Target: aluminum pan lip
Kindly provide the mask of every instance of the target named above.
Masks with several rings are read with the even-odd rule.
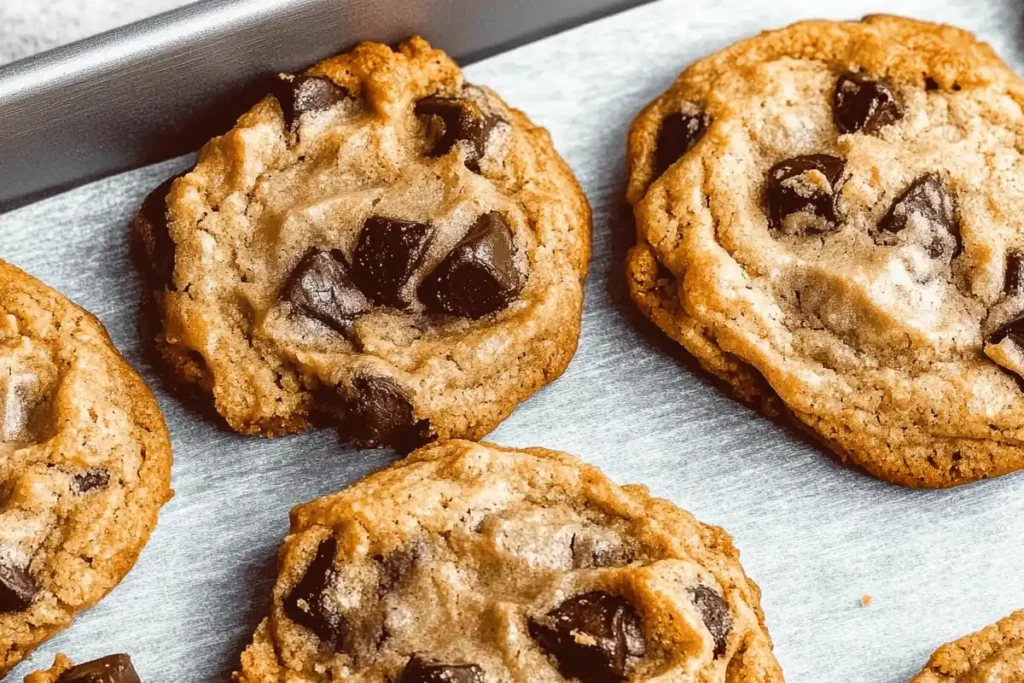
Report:
[[[0,212],[101,177],[173,157],[198,148],[207,139],[224,130],[262,95],[261,82],[277,72],[300,70],[322,58],[341,51],[360,40],[396,41],[418,32],[465,64],[647,1],[630,0],[206,0],[98,36],[0,67]]]

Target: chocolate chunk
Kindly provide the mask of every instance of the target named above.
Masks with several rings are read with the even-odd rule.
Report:
[[[879,230],[895,235],[912,227],[929,255],[936,259],[944,254],[955,257],[962,251],[959,227],[956,218],[956,206],[954,197],[947,189],[940,176],[931,172],[918,178],[897,198],[879,224]],[[882,235],[884,244],[891,242]]]
[[[325,110],[350,97],[349,91],[324,77],[300,76],[295,77],[282,75],[278,77],[271,89],[271,94],[278,100],[284,116],[286,128],[292,129],[303,114]]]
[[[359,446],[369,448],[390,445],[401,452],[409,452],[435,438],[429,420],[416,420],[411,403],[400,386],[390,378],[371,375],[361,376],[353,378],[350,387],[339,387],[338,391],[323,399],[324,408],[339,421],[341,431]]]
[[[570,544],[570,549],[573,559],[573,567],[579,569],[586,568],[609,567],[623,566],[631,562],[630,553],[619,544],[607,539],[598,538],[587,536],[574,535]]]
[[[1006,261],[1006,269],[1004,279],[1004,293],[1008,296],[1016,296],[1023,293],[1021,287],[1024,282],[1024,253],[1017,250],[1011,250],[1007,252]]]
[[[38,592],[37,586],[32,578],[25,570],[0,562],[0,613],[11,613],[25,611],[32,605]]]
[[[468,142],[465,160],[465,166],[476,173],[480,172],[479,160],[485,156],[487,142],[493,129],[503,120],[499,117],[487,114],[478,102],[469,98],[456,98],[436,96],[431,96],[419,100],[415,107],[415,114],[419,117],[431,117],[441,125],[430,153],[434,157],[446,156],[459,142]]]
[[[140,683],[140,679],[132,664],[130,657],[124,654],[118,654],[109,656],[76,666],[66,671],[57,679],[57,683]]]
[[[325,593],[335,579],[334,560],[337,550],[337,540],[331,537],[320,541],[315,557],[308,567],[304,576],[283,602],[285,614],[294,622],[310,630],[336,652],[343,650],[347,633],[347,623],[345,617],[329,604]]]
[[[102,468],[91,468],[85,472],[77,474],[73,479],[72,487],[75,492],[80,493],[86,493],[96,489],[101,489],[106,487],[109,483],[110,476],[108,471]]]
[[[1001,325],[985,337],[985,344],[999,344],[1009,336],[1016,345],[1024,349],[1024,313],[1020,313]]]
[[[546,653],[554,657],[563,676],[578,679],[583,683],[601,683],[619,681],[625,679],[630,665],[629,657],[641,657],[646,649],[642,621],[632,604],[623,597],[600,591],[593,591],[570,598],[541,618],[530,618],[528,626],[530,635]]]
[[[393,590],[412,574],[416,568],[424,551],[423,547],[419,545],[413,545],[407,548],[399,549],[386,556],[378,556],[374,559],[379,563],[381,571],[378,583],[378,594],[382,596]]]
[[[843,182],[845,159],[825,154],[797,156],[778,163],[768,171],[767,198],[772,228],[789,233],[817,234],[831,230],[837,220],[837,204]],[[790,216],[799,216],[800,220],[795,225],[790,225]]]
[[[884,127],[903,118],[902,108],[896,96],[889,86],[882,82],[869,79],[854,73],[845,73],[839,77],[833,97],[833,116],[836,124],[842,134],[856,133],[875,134]]]
[[[285,287],[283,298],[293,304],[307,316],[318,320],[334,330],[344,335],[350,334],[353,321],[359,316],[372,308],[372,304],[353,282],[343,256],[338,250],[314,250],[307,254],[292,273]]]
[[[696,114],[680,112],[669,114],[663,121],[658,136],[656,154],[656,177],[660,177],[671,166],[694,147],[698,141],[702,138],[710,124],[710,117],[703,113]]]
[[[379,304],[400,309],[407,309],[412,302],[405,286],[421,262],[434,236],[434,228],[427,224],[374,216],[367,219],[361,231],[354,257],[351,275],[361,290]]]
[[[175,263],[175,244],[169,233],[166,201],[173,183],[186,174],[180,174],[166,180],[148,195],[143,204],[141,212],[142,230],[144,234],[145,248],[153,287],[165,287],[173,292],[177,289],[173,282]]]
[[[732,618],[728,604],[714,590],[702,585],[689,589],[694,603],[701,615],[704,624],[712,636],[715,645],[714,654],[716,658],[724,655],[727,648],[727,639],[732,627]]]
[[[521,293],[523,282],[515,264],[515,249],[512,233],[504,217],[499,212],[493,211],[481,216],[466,236],[423,282],[418,291],[419,297],[431,312],[478,319],[508,306]]]
[[[484,683],[484,674],[482,668],[474,664],[440,664],[429,662],[415,653],[407,663],[399,678],[399,683]]]

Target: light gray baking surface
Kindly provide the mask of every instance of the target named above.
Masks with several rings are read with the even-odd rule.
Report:
[[[838,467],[819,450],[732,401],[636,315],[623,288],[621,266],[624,250],[633,242],[633,226],[624,202],[624,138],[630,120],[641,106],[665,88],[684,65],[741,37],[806,17],[806,0],[704,2],[665,0],[489,59],[466,69],[471,79],[492,86],[551,130],[557,145],[578,175],[594,207],[594,253],[580,350],[565,376],[522,406],[490,439],[510,446],[540,445],[577,453],[623,483],[636,481],[733,534],[748,572],[763,588],[763,604],[780,661],[790,683],[905,681],[919,669],[936,646],[1024,606],[1024,476],[1013,476],[949,491],[923,492],[900,489]],[[255,624],[266,608],[277,546],[286,532],[289,507],[340,488],[389,461],[387,454],[341,448],[329,431],[270,441],[236,436],[205,420],[165,390],[159,371],[146,363],[136,326],[139,285],[128,258],[127,237],[130,218],[147,191],[185,162],[178,161],[106,180],[0,217],[0,254],[61,290],[99,316],[121,349],[154,386],[169,422],[175,447],[174,500],[164,509],[159,526],[135,569],[113,594],[40,650],[9,677],[15,681],[62,650],[80,661],[115,651],[132,652],[145,681],[225,681]],[[1024,64],[1024,8],[1015,0],[844,0],[812,11],[845,18],[883,10],[956,23],[977,31],[1017,68]],[[865,593],[874,597],[870,608],[858,603]]]

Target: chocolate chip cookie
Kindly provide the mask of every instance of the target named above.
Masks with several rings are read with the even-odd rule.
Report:
[[[239,683],[349,680],[410,683],[579,680],[583,683],[679,679],[735,683],[783,681],[761,613],[759,588],[743,574],[738,554],[725,530],[703,524],[666,501],[651,497],[643,486],[618,487],[596,469],[566,454],[539,449],[513,450],[458,440],[426,447],[344,491],[294,509],[290,533],[281,551],[271,614],[258,628],[234,679]]]
[[[1024,675],[1024,611],[1019,611],[980,631],[944,645],[933,654],[925,668],[913,679],[912,683],[1013,683],[1021,680]]]
[[[157,343],[176,374],[210,392],[221,415],[237,431],[268,436],[301,431],[318,415],[331,419],[346,437],[363,446],[391,445],[405,451],[434,439],[484,437],[526,397],[561,374],[576,349],[590,240],[590,209],[571,172],[552,147],[549,135],[487,89],[468,84],[454,61],[418,37],[395,48],[367,42],[298,76],[281,76],[270,94],[240,119],[234,130],[206,145],[194,170],[163,185],[148,198],[135,223],[164,330]]]
[[[74,616],[103,598],[130,571],[156,522],[158,510],[170,497],[171,448],[163,418],[147,386],[115,349],[103,326],[91,315],[16,267],[0,261],[0,678],[41,642],[69,624]]]
[[[638,239],[626,262],[629,287],[642,312],[694,355],[707,370],[730,383],[743,399],[794,418],[842,457],[878,477],[910,487],[945,487],[1010,472],[1024,466],[1024,292],[1022,288],[1024,187],[1024,85],[985,44],[956,28],[889,16],[870,16],[856,23],[808,22],[746,40],[692,65],[635,120],[629,139],[629,199],[635,210]]]
[[[122,654],[112,655],[76,666],[64,654],[58,654],[52,667],[46,671],[38,671],[25,677],[25,683],[140,683],[140,679],[128,655]]]

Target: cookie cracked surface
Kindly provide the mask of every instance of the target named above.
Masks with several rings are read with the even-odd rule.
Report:
[[[637,219],[638,242],[627,258],[627,280],[633,297],[645,315],[696,356],[704,368],[732,384],[742,399],[789,413],[847,461],[882,479],[914,487],[945,487],[1009,472],[1024,466],[1024,292],[1020,291],[1024,161],[1024,85],[987,46],[960,29],[888,16],[871,16],[857,23],[806,22],[743,41],[692,65],[635,119],[629,141],[629,197]]]
[[[913,679],[912,683],[1013,683],[1024,679],[1024,611],[1018,611],[979,631],[942,646],[933,654],[925,668]]]
[[[275,435],[304,430],[315,413],[333,416],[344,434],[362,446],[393,445],[405,451],[436,438],[484,437],[524,399],[562,373],[576,349],[590,242],[590,209],[571,172],[552,147],[550,136],[489,90],[468,84],[453,60],[417,37],[394,49],[372,42],[319,64],[300,77],[282,77],[273,93],[240,119],[234,130],[206,145],[194,170],[154,191],[135,221],[162,321],[161,352],[178,375],[212,393],[218,412],[239,432]]]
[[[104,328],[94,317],[21,270],[0,260],[0,675],[11,669],[35,647],[71,622],[75,615],[101,600],[131,569],[157,521],[158,510],[170,497],[171,448],[163,416],[144,382],[117,352]]]
[[[514,450],[457,440],[417,450],[407,459],[342,491],[292,510],[291,531],[281,550],[271,613],[258,628],[234,678],[239,683],[355,681],[416,683],[579,680],[583,683],[655,679],[735,683],[783,681],[761,613],[759,589],[744,573],[731,540],[724,530],[702,524],[667,501],[651,498],[643,486],[617,486],[598,470],[569,455],[540,449]]]

